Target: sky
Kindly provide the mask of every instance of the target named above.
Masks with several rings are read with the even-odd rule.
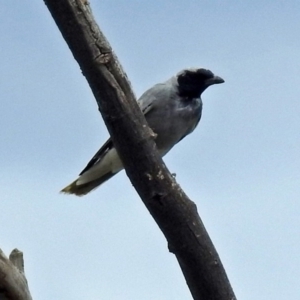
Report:
[[[188,195],[197,205],[199,213],[219,254],[238,299],[300,299],[299,281],[300,275],[300,100],[300,76],[299,1],[258,0],[247,1],[220,0],[210,1],[159,1],[91,0],[90,4],[99,25],[112,45],[130,80],[137,97],[156,83],[164,81],[182,69],[188,67],[205,67],[225,79],[225,84],[210,87],[203,95],[204,108],[201,121],[197,129],[173,149],[164,159],[170,171],[177,174],[177,181]],[[42,0],[36,1],[3,1],[0,12],[0,105],[0,248],[8,255],[12,249],[17,248],[24,252],[26,274],[33,299],[169,300],[192,299],[175,257],[168,252],[166,240],[138,196],[124,172],[119,174],[95,191],[82,198],[63,195],[58,192],[76,177],[109,136],[88,85]]]

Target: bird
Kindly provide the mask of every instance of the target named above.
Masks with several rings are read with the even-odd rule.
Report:
[[[168,153],[172,147],[182,140],[196,128],[201,118],[203,105],[201,97],[202,93],[210,86],[216,84],[220,84],[225,82],[221,77],[217,76],[210,70],[203,68],[188,68],[181,71],[167,81],[155,85],[142,94],[138,101],[139,106],[145,117],[149,126],[155,134],[155,142],[159,153],[162,157]],[[111,138],[109,138],[89,162],[76,180],[61,190],[62,193],[73,194],[79,196],[85,195],[101,185],[123,169],[123,165]]]

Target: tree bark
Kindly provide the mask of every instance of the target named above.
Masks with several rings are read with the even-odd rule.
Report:
[[[26,278],[24,272],[24,268],[23,253],[16,249],[12,251],[8,259],[0,248],[0,300],[32,300],[29,290]]]
[[[149,128],[145,119],[136,102],[128,80],[108,42],[96,23],[87,1],[83,0],[44,0],[57,25],[88,82],[96,99],[100,111],[119,154],[123,162],[127,174],[144,203],[167,239],[170,252],[175,254],[194,299],[208,299],[221,300],[236,299],[218,255],[197,212],[196,205],[188,198],[167,169],[156,149],[155,142],[155,135]]]

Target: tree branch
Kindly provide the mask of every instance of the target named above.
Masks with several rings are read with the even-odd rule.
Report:
[[[197,212],[196,206],[185,194],[167,169],[156,149],[154,137],[145,120],[136,102],[128,80],[109,44],[93,18],[89,5],[85,0],[44,0],[58,27],[79,65],[93,92],[106,125],[125,167],[126,173],[146,206],[167,239],[170,251],[175,254],[182,270],[194,299],[218,299],[222,300],[235,299],[235,297],[219,257],[209,237]]]
[[[23,253],[16,249],[12,251],[8,259],[0,248],[0,300],[32,300],[29,290],[26,278],[24,272],[24,268]]]

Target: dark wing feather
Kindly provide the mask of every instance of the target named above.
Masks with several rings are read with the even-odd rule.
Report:
[[[102,158],[108,151],[114,147],[113,142],[110,137],[106,142],[98,151],[88,163],[86,166],[79,175],[80,176],[100,161]],[[138,103],[144,115],[146,115],[152,108],[153,101],[138,101]],[[146,97],[143,97],[143,96],[139,99],[142,100]]]
[[[113,142],[110,137],[104,144],[93,157],[88,163],[86,166],[79,175],[79,176],[86,172],[88,170],[93,166],[99,161],[100,161],[105,154],[111,149],[115,146],[113,146]]]

